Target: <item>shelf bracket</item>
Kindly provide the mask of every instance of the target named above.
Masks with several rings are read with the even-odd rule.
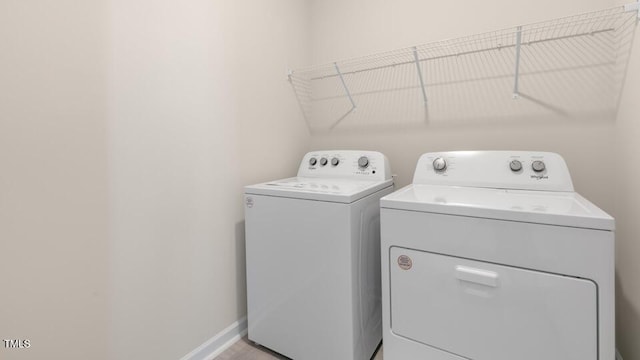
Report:
[[[421,87],[423,98],[425,105],[427,104],[427,96],[425,86],[421,69],[420,64],[419,55],[418,57],[417,47],[412,48],[418,75]]]
[[[356,105],[350,92],[348,88],[341,72],[337,63],[338,62],[334,62],[334,65],[337,73],[340,79],[346,93],[352,105],[352,110],[356,110]]]
[[[522,30],[522,26],[518,26],[516,36],[516,45],[515,49],[516,53],[515,65],[515,69],[514,88],[512,98],[517,99],[520,97],[519,92],[519,76],[520,58],[521,52]]]

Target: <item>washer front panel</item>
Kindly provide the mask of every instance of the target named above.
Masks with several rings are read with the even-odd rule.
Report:
[[[587,280],[492,264],[397,247],[391,247],[389,260],[391,295],[391,327],[395,334],[447,352],[471,359],[484,360],[597,360],[597,293],[595,284]]]
[[[383,297],[384,347],[385,357],[442,360],[469,359],[407,337],[407,329],[397,329],[395,319],[392,325],[392,310],[397,284],[391,281],[392,271],[398,271],[398,256],[393,259],[390,249],[395,248],[406,248],[463,259],[470,261],[510,267],[537,272],[587,279],[597,285],[597,309],[592,312],[597,318],[597,334],[598,360],[612,360],[615,348],[614,277],[614,232],[607,231],[489,219],[381,208],[382,278]],[[430,304],[423,301],[420,309],[407,316],[416,316]],[[545,294],[535,283],[531,283],[537,291],[528,294],[541,296]],[[411,257],[411,261],[404,259],[403,264],[411,263],[413,268],[418,267],[416,258]],[[414,279],[413,286],[421,287],[425,281],[421,279]],[[423,321],[422,326],[427,327],[438,323]],[[456,264],[475,268],[479,267],[462,263]],[[399,335],[396,331],[401,331],[405,336]],[[497,341],[494,346],[503,346]],[[592,342],[584,346],[594,346]],[[419,338],[411,333],[412,338]]]

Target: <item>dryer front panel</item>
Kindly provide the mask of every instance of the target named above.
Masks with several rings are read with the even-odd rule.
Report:
[[[462,357],[477,360],[597,360],[597,286],[591,281],[578,278],[483,262],[391,246],[389,256],[391,319],[391,330],[398,336]]]

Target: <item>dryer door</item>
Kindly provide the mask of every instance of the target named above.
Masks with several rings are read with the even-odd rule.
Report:
[[[499,265],[396,247],[392,247],[390,252],[391,326],[395,334],[432,347],[474,360],[597,360],[597,297],[596,286],[592,281],[559,275]]]

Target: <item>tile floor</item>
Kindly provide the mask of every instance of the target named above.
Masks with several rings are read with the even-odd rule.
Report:
[[[263,347],[255,345],[248,340],[246,336],[245,336],[231,347],[214,359],[218,360],[288,360],[288,358],[273,352]],[[372,360],[383,360],[382,353],[382,347],[380,347]]]

